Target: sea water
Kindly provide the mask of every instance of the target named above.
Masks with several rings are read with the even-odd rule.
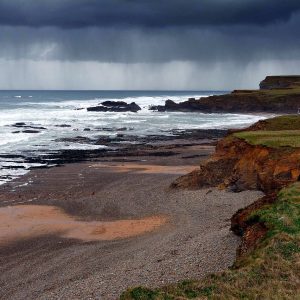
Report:
[[[125,127],[129,129],[121,133],[141,136],[154,135],[168,135],[172,129],[225,129],[242,127],[254,123],[265,116],[248,114],[213,114],[178,112],[155,112],[148,109],[152,105],[163,105],[166,99],[171,99],[176,102],[184,101],[190,98],[197,98],[227,93],[224,91],[0,91],[0,185],[28,172],[29,169],[39,165],[32,163],[25,163],[21,156],[33,156],[43,155],[48,152],[66,149],[101,149],[107,146],[86,144],[82,142],[69,142],[72,138],[79,136],[94,139],[101,135],[114,136],[118,134],[118,129]],[[85,109],[90,106],[94,106],[105,100],[135,102],[143,109],[137,113],[125,112],[89,112]],[[25,123],[28,128],[16,127],[15,123]],[[70,140],[63,141],[64,137]]]

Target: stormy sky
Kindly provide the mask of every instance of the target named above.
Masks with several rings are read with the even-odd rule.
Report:
[[[0,89],[183,89],[227,90],[235,88],[255,88],[260,80],[269,74],[300,74],[300,0],[97,0],[0,0]]]

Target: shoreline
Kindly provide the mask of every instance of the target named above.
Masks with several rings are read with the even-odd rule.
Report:
[[[56,206],[80,222],[105,222],[140,219],[158,215],[165,215],[169,221],[155,230],[135,237],[114,240],[83,243],[79,240],[62,238],[55,234],[47,234],[18,241],[0,249],[0,282],[3,288],[0,297],[8,299],[21,299],[30,298],[41,299],[78,298],[115,299],[127,288],[140,285],[156,287],[188,278],[201,278],[209,273],[223,270],[232,265],[240,239],[230,231],[230,217],[239,209],[253,202],[261,196],[260,192],[245,192],[238,194],[210,189],[199,191],[175,191],[169,189],[170,184],[179,176],[185,174],[192,168],[198,167],[199,161],[207,158],[214,150],[214,145],[193,138],[188,140],[160,142],[158,148],[151,148],[137,155],[98,158],[94,161],[67,164],[59,167],[33,170],[27,175],[1,187],[0,202],[1,207],[20,205]],[[153,152],[161,152],[175,151],[173,155],[152,155]],[[31,183],[25,186],[28,179]]]
[[[71,143],[83,143],[92,149],[68,149],[53,151],[49,149],[38,154],[34,152],[30,155],[26,154],[0,154],[0,159],[7,160],[4,166],[0,166],[4,170],[21,171],[21,175],[0,175],[1,185],[8,184],[18,178],[27,175],[30,171],[40,169],[46,169],[72,163],[88,161],[95,161],[106,157],[143,156],[171,156],[176,154],[176,148],[192,144],[208,144],[215,143],[219,138],[223,137],[227,134],[227,130],[213,129],[193,129],[177,130],[175,129],[170,131],[166,131],[166,135],[153,135],[143,136],[131,135],[127,133],[120,133],[115,136],[108,136],[100,135],[95,139],[91,139],[79,135],[75,137],[62,139],[66,142]],[[93,147],[100,144],[105,148],[93,149]],[[24,164],[29,166],[29,168],[25,168]]]

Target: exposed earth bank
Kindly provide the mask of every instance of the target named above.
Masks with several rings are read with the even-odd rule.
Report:
[[[245,141],[234,136],[230,136],[217,143],[215,154],[195,171],[176,180],[171,187],[194,188],[200,188],[214,186],[225,187],[236,192],[246,190],[261,190],[267,193],[274,192],[289,184],[298,180],[300,175],[300,152],[299,148],[291,149],[272,148],[261,145],[252,145]]]

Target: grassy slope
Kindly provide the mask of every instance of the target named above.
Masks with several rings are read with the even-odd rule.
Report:
[[[262,145],[275,148],[282,147],[287,147],[300,148],[300,115],[293,115],[291,116],[282,116],[266,120],[262,122],[262,130],[254,131],[243,131],[235,133],[234,134],[235,137],[246,140],[249,143],[255,145]]]
[[[245,96],[249,95],[250,96],[255,96],[258,98],[262,99],[264,103],[269,103],[276,102],[279,100],[284,100],[287,96],[291,96],[296,95],[294,96],[299,96],[300,92],[300,82],[299,84],[295,84],[295,85],[288,88],[277,89],[263,90],[252,90],[246,91],[248,90],[243,90],[239,91],[239,90],[235,91],[235,95]]]
[[[287,95],[292,95],[296,94],[296,95],[300,93],[300,88],[299,84],[294,85],[289,88],[275,89],[265,90],[261,90],[257,91],[260,92],[264,94],[264,95],[271,96],[279,96],[279,97]]]
[[[273,118],[262,121],[264,122],[264,130],[274,131],[289,130],[300,130],[300,115],[285,115],[284,116],[280,116]]]
[[[121,300],[137,299],[141,300],[154,299],[190,299],[194,298],[203,299],[300,299],[300,182],[281,191],[275,204],[269,205],[249,217],[265,224],[269,230],[267,235],[260,244],[258,248],[250,254],[238,260],[232,268],[232,269],[223,273],[211,275],[200,281],[185,281],[174,285],[152,290],[140,287],[129,290],[121,296]]]
[[[269,229],[266,237],[261,241],[256,249],[246,256],[239,258],[231,269],[223,273],[211,275],[199,281],[184,281],[177,284],[157,289],[149,289],[141,287],[135,288],[123,293],[121,297],[122,300],[175,299],[190,299],[194,298],[201,299],[300,299],[300,183],[296,183],[280,191],[278,195],[278,200],[273,204],[266,206],[253,214],[248,218],[263,223]],[[255,144],[263,144],[274,147],[285,146],[294,147],[300,147],[300,116],[284,116],[271,119],[265,121],[263,131],[250,131],[235,133],[234,135]]]
[[[248,131],[236,133],[235,132],[234,136],[245,140],[249,143],[255,145],[261,145],[273,148],[283,147],[287,147],[300,148],[300,130],[285,130],[283,131]]]

